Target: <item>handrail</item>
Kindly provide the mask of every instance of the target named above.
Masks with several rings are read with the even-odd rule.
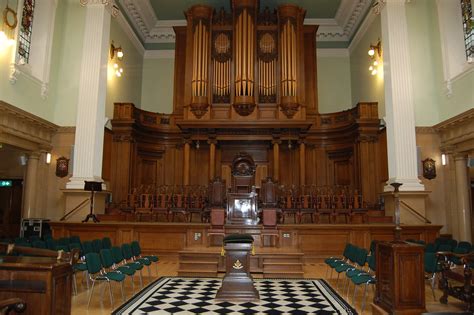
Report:
[[[424,216],[417,211],[405,202],[402,200],[400,200],[400,203],[405,206],[408,210],[412,211],[412,212],[422,218],[425,222],[426,223],[430,224],[433,223]]]
[[[67,217],[71,214],[77,210],[82,206],[88,201],[91,199],[89,198],[88,198],[84,200],[73,209],[67,213],[62,217],[61,216],[60,221],[64,221],[66,218]]]

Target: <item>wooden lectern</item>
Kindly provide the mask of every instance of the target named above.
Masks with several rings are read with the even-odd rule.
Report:
[[[215,298],[216,300],[238,302],[259,301],[259,294],[254,285],[250,272],[250,256],[253,244],[253,237],[248,234],[232,234],[224,237],[224,247],[226,258],[226,274],[218,291]]]
[[[422,246],[408,243],[401,241],[396,241],[392,242],[381,242],[377,244],[376,257],[376,277],[377,281],[374,301],[376,306],[384,310],[384,312],[374,310],[373,314],[420,314],[426,311],[425,304],[424,263],[424,252]]]

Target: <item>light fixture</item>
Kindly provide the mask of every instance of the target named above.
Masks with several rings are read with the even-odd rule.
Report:
[[[116,57],[119,59],[117,60],[122,60],[122,59],[124,55],[123,51],[121,46],[117,47],[114,46],[114,42],[112,41],[110,48],[110,58],[113,59]]]
[[[124,54],[122,49],[121,46],[117,47],[114,46],[113,40],[110,46],[110,57],[113,62],[113,67],[115,76],[117,77],[121,77],[124,71],[122,67],[121,66],[121,61],[123,58]]]
[[[46,153],[46,164],[48,164],[48,166],[51,162],[51,153],[47,152],[49,153]]]
[[[381,42],[379,39],[376,45],[372,45],[372,43],[369,47],[368,54],[370,56],[371,64],[369,68],[369,71],[373,77],[374,76],[378,73],[379,60],[381,59]]]
[[[446,154],[442,153],[444,154],[441,154],[441,161],[443,166],[447,165],[447,163]]]
[[[199,140],[196,140],[196,148],[198,151],[200,147],[200,143]]]

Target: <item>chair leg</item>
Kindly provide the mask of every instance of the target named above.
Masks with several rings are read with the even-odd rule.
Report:
[[[78,291],[77,287],[76,272],[73,272],[73,294],[76,295],[77,295],[77,289]]]
[[[112,283],[108,280],[109,293],[111,304],[112,308],[114,304],[112,291],[111,284]]]
[[[352,305],[355,305],[355,300],[357,288],[357,285],[354,285],[354,291],[352,301]]]
[[[430,281],[431,283],[431,287],[434,300],[435,301],[436,301],[435,290],[434,290],[436,278],[436,273],[433,273],[432,277]]]
[[[134,277],[132,273],[131,278],[132,292],[135,292],[134,285]]]
[[[95,283],[95,281],[92,281],[92,284],[88,300],[88,309],[91,301],[91,300],[94,289]]]
[[[368,283],[366,283],[364,290],[363,298],[362,302],[361,313],[363,313],[365,306],[366,299],[367,289]]]
[[[124,281],[121,281],[121,289],[122,301],[125,302],[124,287]]]
[[[142,270],[139,270],[139,274],[140,284],[141,288],[143,288],[143,283]]]

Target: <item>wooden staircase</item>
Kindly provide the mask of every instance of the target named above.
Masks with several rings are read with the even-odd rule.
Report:
[[[258,248],[255,255],[251,257],[250,270],[253,276],[257,278],[303,278],[303,253],[292,250],[271,248],[267,250],[266,248]],[[220,255],[220,249],[209,247],[198,250],[194,249],[189,249],[179,252],[179,261],[178,276],[201,277],[215,277],[224,276],[225,272],[225,258]]]
[[[385,211],[381,210],[368,210],[367,214],[368,222],[366,223],[393,223],[393,217],[391,216],[385,216]]]

